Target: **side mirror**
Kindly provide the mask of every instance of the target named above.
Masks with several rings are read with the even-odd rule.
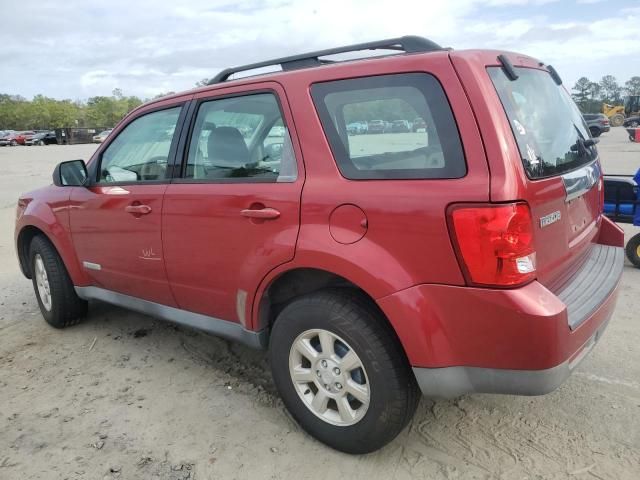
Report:
[[[85,183],[88,177],[86,166],[83,160],[72,160],[68,161],[62,162],[55,167],[53,174],[53,183],[57,186],[83,186]]]

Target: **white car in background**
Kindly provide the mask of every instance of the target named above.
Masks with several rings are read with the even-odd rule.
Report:
[[[114,129],[107,129],[109,130],[105,130],[94,136],[92,138],[93,143],[102,143],[112,131]]]

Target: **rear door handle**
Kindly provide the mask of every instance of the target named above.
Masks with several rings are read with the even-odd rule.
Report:
[[[240,211],[241,215],[249,218],[264,219],[275,219],[279,218],[280,214],[278,210],[271,208],[265,207],[267,208],[255,209],[244,209]]]
[[[141,215],[145,215],[151,213],[152,210],[150,206],[141,204],[142,205],[129,205],[125,207],[125,212],[138,216]]]

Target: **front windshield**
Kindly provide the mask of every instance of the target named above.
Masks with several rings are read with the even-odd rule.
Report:
[[[519,148],[523,163],[530,178],[541,178],[561,174],[579,167],[594,160],[597,155],[595,147],[585,147],[584,142],[591,136],[579,110],[565,89],[555,83],[549,73],[541,70],[525,68],[515,68],[519,78],[511,82],[501,67],[488,67],[488,71],[508,117]]]

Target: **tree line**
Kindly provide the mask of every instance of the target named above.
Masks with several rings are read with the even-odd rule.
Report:
[[[606,75],[598,82],[594,82],[586,77],[582,77],[578,79],[573,88],[572,97],[583,113],[597,113],[601,112],[603,103],[618,105],[622,104],[624,95],[640,95],[640,76],[633,76],[621,86],[613,75]]]
[[[144,100],[136,96],[125,96],[120,89],[114,89],[111,96],[97,96],[91,97],[85,101],[60,100],[37,94],[31,101],[19,95],[0,94],[0,130],[10,129],[17,130],[43,130],[67,127],[78,127],[107,128],[114,127],[126,114],[149,99]],[[159,95],[153,98],[161,97],[168,94]]]
[[[110,96],[94,96],[85,101],[59,100],[41,95],[37,95],[30,100],[18,95],[0,94],[0,130],[9,129],[19,130],[50,129],[69,127],[109,128],[114,126],[129,112],[149,99],[142,99],[136,96],[125,96],[121,89],[115,88]],[[572,96],[583,113],[596,113],[601,111],[602,103],[621,104],[624,95],[640,95],[640,76],[634,76],[621,85],[613,75],[606,75],[598,82],[594,82],[586,77],[580,77],[572,89]],[[354,112],[353,118],[364,119],[366,113],[370,116],[375,112]],[[405,113],[399,104],[396,117],[405,119]],[[195,87],[205,86],[209,79],[203,79],[195,83]],[[174,92],[168,92],[152,97],[156,99]]]

